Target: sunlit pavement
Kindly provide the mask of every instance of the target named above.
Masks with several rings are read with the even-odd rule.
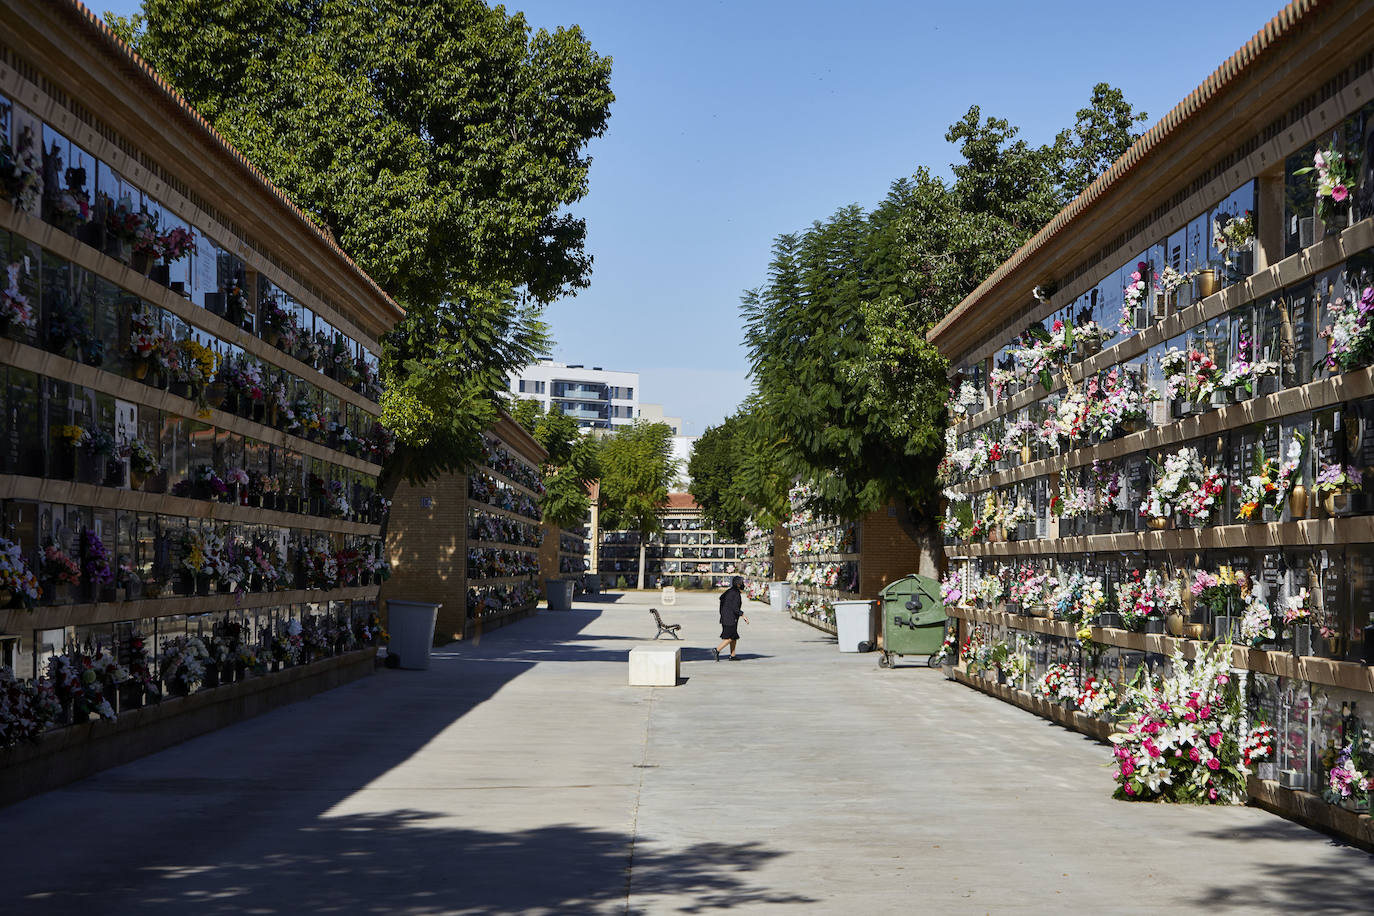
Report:
[[[718,630],[715,595],[680,593],[663,618],[683,625],[683,684],[674,688],[628,688],[626,654],[656,631],[647,609],[657,596],[631,593],[536,617],[437,652],[429,672],[388,671],[1,811],[5,845],[0,867],[5,913],[697,913],[718,910],[838,913],[1139,912],[1367,912],[1371,857],[1255,808],[1205,809],[1115,802],[1107,748],[918,667],[879,670],[875,655],[840,654],[831,639],[760,604],[747,604],[738,662],[711,660]]]

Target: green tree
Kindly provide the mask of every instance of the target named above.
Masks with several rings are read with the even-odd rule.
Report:
[[[644,588],[645,546],[649,538],[662,529],[661,511],[667,503],[669,490],[678,476],[672,453],[672,430],[667,424],[636,421],[633,425],[620,427],[615,434],[601,441],[599,453],[600,477],[599,505],[603,527],[609,530],[633,530],[640,536],[638,588]]]
[[[549,454],[540,472],[546,491],[541,503],[543,522],[563,528],[582,525],[592,505],[589,494],[590,485],[599,475],[599,441],[591,436],[584,436],[575,420],[559,411],[546,412],[538,400],[518,397],[508,410],[510,414]]]
[[[447,470],[465,469],[478,452],[478,434],[495,415],[506,372],[548,348],[538,306],[587,285],[591,263],[584,246],[585,223],[567,210],[587,192],[587,142],[604,132],[611,102],[610,59],[596,54],[578,27],[532,32],[522,16],[473,0],[146,0],[138,16],[106,16],[112,27],[272,181],[293,199],[408,312],[383,344],[384,421],[396,430],[401,447],[383,475],[390,488],[403,478],[419,483]]]
[[[700,507],[704,517],[715,529],[725,532],[735,541],[742,541],[751,512],[739,493],[738,483],[743,457],[744,435],[743,422],[731,415],[719,425],[708,428],[696,441],[688,464],[689,490]]]
[[[946,360],[924,340],[924,334],[1137,138],[1131,129],[1140,120],[1117,90],[1100,83],[1074,126],[1043,146],[1027,144],[1007,120],[983,116],[975,105],[945,135],[960,152],[949,183],[924,168],[893,184],[886,199],[870,213],[849,206],[803,233],[777,236],[766,285],[744,294],[745,342],[750,352],[759,427],[751,441],[765,444],[760,479],[772,474],[811,482],[818,490],[817,510],[851,518],[892,501],[904,504],[929,526],[939,501],[934,475],[942,454],[948,392]],[[773,488],[756,488],[750,501],[758,517]]]

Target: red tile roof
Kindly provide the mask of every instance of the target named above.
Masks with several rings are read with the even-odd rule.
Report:
[[[689,493],[668,493],[668,499],[667,508],[671,509],[688,510],[694,510],[699,508],[693,496]]]

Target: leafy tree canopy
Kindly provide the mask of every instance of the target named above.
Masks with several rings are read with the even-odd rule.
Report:
[[[635,530],[645,537],[661,529],[660,511],[667,503],[669,490],[678,476],[672,453],[672,430],[667,424],[636,421],[633,425],[620,427],[613,435],[601,440],[599,454],[601,475],[599,503],[603,529]]]
[[[535,438],[549,455],[541,472],[546,492],[541,504],[544,522],[562,527],[574,527],[582,524],[587,517],[591,504],[589,493],[590,484],[599,477],[599,440],[591,436],[584,436],[575,420],[559,411],[545,412],[541,403],[534,399],[520,398],[510,408],[511,416]]]
[[[695,442],[688,466],[690,479],[689,490],[702,510],[703,516],[715,529],[725,532],[735,541],[742,541],[751,511],[740,495],[738,479],[743,458],[744,438],[743,421],[733,416],[725,419],[720,425],[708,428]]]
[[[477,435],[494,416],[507,373],[548,348],[538,306],[587,285],[591,263],[584,246],[585,224],[566,210],[587,192],[587,142],[605,131],[611,102],[610,59],[596,54],[578,28],[531,31],[522,15],[470,0],[147,0],[137,16],[105,18],[230,141],[320,224],[409,314],[383,342],[384,420],[396,430],[401,447],[384,475],[391,485],[403,478],[418,482],[469,464],[479,448]]]
[[[1059,133],[1051,144],[1032,147],[1007,120],[983,116],[975,105],[945,135],[961,154],[949,183],[922,167],[910,178],[894,182],[886,199],[869,214],[856,205],[844,208],[804,232],[777,236],[766,284],[743,295],[743,310],[761,431],[754,441],[771,443],[771,474],[812,482],[818,494],[816,509],[851,518],[896,500],[929,517],[936,497],[935,470],[942,455],[948,393],[946,360],[924,340],[924,334],[1137,138],[1132,127],[1146,116],[1134,112],[1118,90],[1100,83],[1072,128]]]

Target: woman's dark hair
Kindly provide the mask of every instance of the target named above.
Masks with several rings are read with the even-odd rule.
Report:
[[[739,576],[734,576],[731,581],[731,588],[743,589],[745,583],[743,578]]]

